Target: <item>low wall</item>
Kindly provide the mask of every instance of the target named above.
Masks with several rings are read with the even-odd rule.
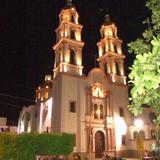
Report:
[[[61,155],[58,156],[54,155],[42,156],[44,155],[40,155],[36,157],[36,160],[69,160],[69,158],[67,156]]]

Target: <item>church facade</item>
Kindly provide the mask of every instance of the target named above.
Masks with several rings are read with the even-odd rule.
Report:
[[[122,51],[122,40],[117,37],[117,28],[114,22],[110,20],[109,15],[105,15],[105,20],[100,29],[101,40],[97,44],[99,55],[97,59],[100,68],[93,68],[86,77],[83,73],[82,53],[84,42],[81,41],[81,33],[83,26],[79,24],[78,20],[79,16],[71,1],[68,1],[66,7],[62,9],[59,15],[59,25],[56,30],[56,42],[53,48],[55,52],[55,59],[53,71],[53,79],[50,75],[46,75],[44,84],[39,87],[36,91],[36,104],[28,107],[24,107],[20,115],[18,129],[18,133],[27,132],[47,132],[51,133],[56,132],[64,132],[73,134],[74,140],[74,152],[81,154],[82,160],[86,157],[92,159],[101,157],[104,152],[115,155],[120,155],[128,157],[134,155],[136,149],[134,135],[136,129],[133,125],[133,118],[129,112],[127,106],[129,102],[128,99],[128,88],[126,82],[126,78],[124,70],[124,62],[125,56]],[[146,125],[146,129],[149,133],[153,126]],[[145,113],[149,114],[148,109]],[[148,134],[149,140],[150,135]]]

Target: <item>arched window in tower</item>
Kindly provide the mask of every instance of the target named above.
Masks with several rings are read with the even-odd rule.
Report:
[[[97,119],[98,119],[99,111],[98,105],[96,104],[94,104],[94,118]]]
[[[74,22],[74,17],[75,16],[71,15],[71,22],[73,22],[74,24],[75,20]]]
[[[117,45],[114,44],[114,52],[117,53],[118,53],[117,49]]]
[[[115,62],[116,66],[116,73],[119,77],[120,76],[120,72],[119,63],[117,62]]]
[[[70,52],[70,63],[75,65],[75,55],[74,50],[71,49]]]
[[[108,64],[104,65],[104,71],[106,75],[107,73],[107,65]]]
[[[70,37],[71,39],[75,39],[75,35],[74,30],[71,30],[70,33]]]

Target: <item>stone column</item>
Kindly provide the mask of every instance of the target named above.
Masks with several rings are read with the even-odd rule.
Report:
[[[105,52],[108,52],[109,50],[109,44],[108,40],[106,40],[105,47]]]
[[[120,72],[121,76],[124,76],[124,66],[123,62],[124,64],[123,60],[119,62],[119,64]]]
[[[68,63],[70,63],[70,50],[68,45],[66,44],[65,43],[63,48],[65,49],[63,49],[64,57],[64,61]]]
[[[114,45],[112,41],[113,40],[108,41],[111,43],[109,43],[110,45],[110,49],[113,53],[114,51]]]
[[[106,63],[107,67],[107,73],[111,73],[111,65],[110,60],[111,59],[107,60],[107,65]]]
[[[77,41],[81,41],[81,32],[78,28],[75,32],[75,38]]]
[[[112,57],[111,62],[111,66],[113,75],[114,74],[116,74],[116,68],[114,59]]]
[[[100,45],[98,46],[99,52],[99,56],[100,58],[103,54],[103,49],[102,45]]]

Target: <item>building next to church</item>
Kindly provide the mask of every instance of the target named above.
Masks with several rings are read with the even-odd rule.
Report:
[[[126,82],[126,78],[124,70],[124,64],[125,56],[122,51],[122,40],[117,37],[117,28],[114,22],[111,21],[109,15],[106,15],[104,23],[100,26],[100,32],[101,38],[97,44],[99,55],[97,59],[99,66],[98,68],[93,68],[86,77],[83,73],[82,56],[84,43],[81,39],[81,33],[83,26],[79,24],[79,16],[74,5],[72,4],[71,0],[68,0],[66,6],[61,11],[59,15],[59,25],[55,31],[57,37],[56,42],[53,46],[55,57],[53,72],[53,79],[50,75],[46,75],[44,83],[36,89],[36,104],[23,108],[20,115],[18,129],[18,133],[27,132],[52,132],[63,132],[73,134],[74,140],[74,148],[73,152],[79,152],[83,160],[86,157],[93,159],[102,156],[104,152],[111,154],[121,155],[125,157],[135,156],[136,145],[135,144],[135,135],[137,131],[133,124],[133,118],[127,108],[128,102],[128,88]],[[144,145],[144,149],[149,149],[149,145],[152,141],[150,133],[153,127],[148,119],[146,117],[144,127],[141,131],[144,135],[148,145]],[[145,108],[145,114],[149,115],[149,110]]]
[[[5,117],[0,117],[0,133],[3,132],[10,132],[17,133],[17,126],[12,123],[13,124],[8,124],[7,122],[7,118]]]

